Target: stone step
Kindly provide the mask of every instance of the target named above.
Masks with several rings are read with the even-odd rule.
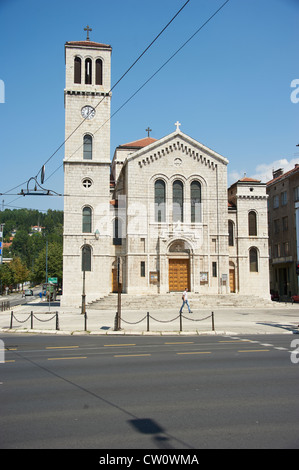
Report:
[[[260,307],[258,308],[273,306],[273,302],[250,295],[229,294],[225,295],[208,295],[194,294],[190,293],[189,296],[190,307],[194,309],[219,307]],[[161,309],[179,309],[182,303],[181,293],[167,293],[169,294],[147,295],[143,295],[121,294],[121,301],[122,309],[140,310]],[[118,294],[109,294],[109,295],[87,305],[87,309],[108,310],[117,310],[118,298]]]

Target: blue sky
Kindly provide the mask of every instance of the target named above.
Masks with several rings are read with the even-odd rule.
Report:
[[[117,145],[146,137],[145,129],[150,126],[152,130],[151,136],[158,139],[174,131],[177,119],[182,123],[180,130],[229,159],[228,184],[232,183],[246,172],[247,176],[270,179],[272,168],[281,166],[286,170],[290,169],[299,158],[299,100],[298,34],[299,0],[230,0],[217,16],[119,112],[111,119],[111,154]],[[86,2],[79,0],[0,0],[0,79],[5,87],[3,99],[0,88],[0,125],[1,147],[0,194],[9,191],[10,195],[0,196],[0,207],[26,207],[42,210],[63,208],[63,197],[19,197],[15,194],[26,187],[26,181],[37,174],[41,167],[64,141],[64,90],[65,82],[64,45],[66,41],[85,40],[84,28],[88,24],[92,29],[90,39],[112,45],[112,86],[181,7],[186,0],[108,0],[90,0]],[[112,92],[112,114],[223,4],[225,0],[192,0],[143,58]],[[63,194],[63,169],[64,147],[46,164],[46,187]],[[297,79],[298,85],[293,89],[290,84]]]

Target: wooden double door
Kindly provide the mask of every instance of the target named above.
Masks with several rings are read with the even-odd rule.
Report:
[[[169,292],[176,291],[184,291],[186,287],[190,290],[190,260],[185,258],[179,259],[173,259],[169,258]]]

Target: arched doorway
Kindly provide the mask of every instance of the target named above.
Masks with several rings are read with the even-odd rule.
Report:
[[[176,240],[170,244],[169,249],[168,257],[169,265],[169,291],[172,292],[183,291],[187,287],[190,291],[190,252],[191,250],[189,244],[183,240]]]

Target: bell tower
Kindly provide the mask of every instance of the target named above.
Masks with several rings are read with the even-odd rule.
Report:
[[[86,41],[66,42],[65,47],[66,80],[65,95],[65,136],[67,140],[65,146],[65,162],[88,160],[95,162],[110,161],[110,109],[111,95],[110,91],[111,85],[111,46],[90,41],[88,33]],[[86,135],[92,136],[89,140],[90,152],[84,153],[84,139]],[[87,31],[89,34],[90,28],[86,27]]]
[[[66,42],[65,47],[65,71],[66,77],[64,94],[65,110],[64,200],[64,238],[63,271],[63,290],[62,305],[80,305],[81,299],[83,270],[88,288],[86,299],[97,297],[101,293],[97,291],[100,285],[107,290],[100,277],[106,268],[99,264],[103,249],[107,254],[106,239],[101,233],[100,227],[104,204],[109,204],[110,188],[110,134],[111,74],[111,46],[89,40],[89,34],[92,29],[88,26],[84,29],[87,33],[87,40]]]

